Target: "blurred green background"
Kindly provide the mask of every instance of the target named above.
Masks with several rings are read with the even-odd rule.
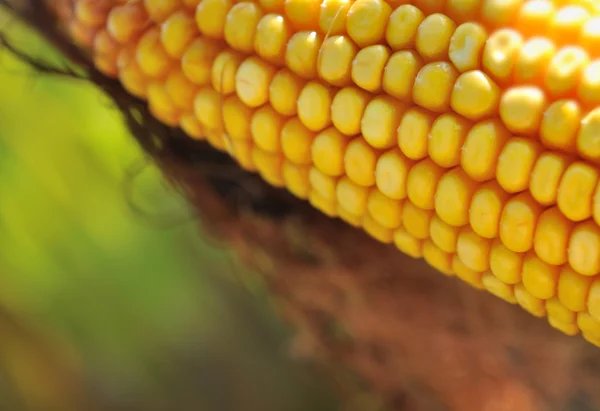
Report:
[[[242,268],[228,251],[208,242],[184,199],[167,185],[158,170],[149,163],[134,180],[134,201],[153,212],[151,220],[133,212],[127,200],[126,181],[132,178],[131,168],[146,160],[108,99],[95,87],[69,79],[39,75],[0,48],[0,410],[77,410],[90,409],[238,411],[334,410],[339,406],[328,382],[309,362],[293,361],[287,352],[291,334],[275,317],[257,275],[251,294],[233,280]],[[55,61],[61,58],[6,14],[0,14],[0,26],[20,47],[34,55]],[[184,222],[157,228],[152,219],[178,219]],[[83,394],[81,384],[92,391]]]

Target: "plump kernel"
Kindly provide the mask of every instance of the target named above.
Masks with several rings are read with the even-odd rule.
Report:
[[[404,228],[400,228],[394,231],[393,240],[395,245],[400,251],[409,256],[413,258],[418,258],[422,257],[423,253],[423,240],[417,238],[408,233]]]
[[[437,215],[445,222],[453,226],[462,226],[468,223],[469,219],[469,210],[472,197],[477,187],[476,183],[468,177],[464,171],[459,167],[455,168],[444,174],[439,180],[435,194],[434,205]]]
[[[354,84],[361,88],[371,92],[376,92],[380,90],[382,83],[383,72],[390,55],[390,50],[386,46],[380,45],[372,45],[360,50],[355,57],[352,63],[351,77]]]
[[[198,87],[192,83],[183,73],[181,70],[173,70],[167,76],[165,85],[167,93],[175,105],[182,109],[191,109],[193,105],[193,101]]]
[[[282,175],[286,188],[297,197],[303,199],[307,199],[310,191],[310,186],[308,176],[310,167],[298,165],[288,161],[284,161],[282,167]]]
[[[281,15],[271,13],[263,16],[258,23],[254,37],[254,49],[258,55],[267,61],[279,65],[284,65],[286,48],[288,42],[292,34],[292,32],[287,21]]]
[[[482,272],[489,270],[489,257],[492,241],[476,234],[472,229],[467,227],[461,230],[457,241],[456,253],[463,263],[469,268],[475,271]]]
[[[479,69],[484,48],[488,37],[488,33],[482,25],[473,22],[469,22],[460,25],[455,31],[450,41],[449,48],[449,59],[460,72]]]
[[[487,41],[483,53],[482,62],[485,72],[500,83],[508,81],[512,75],[517,60],[519,56],[519,52],[523,44],[523,40],[520,34],[516,31],[512,29],[500,29],[491,34]]]
[[[583,70],[580,77],[577,89],[577,96],[583,104],[593,107],[600,105],[600,60],[595,60],[587,65]],[[598,24],[600,24],[600,16],[598,19]],[[600,43],[598,48],[600,49]]]
[[[454,273],[452,269],[452,254],[444,252],[435,245],[430,239],[426,239],[423,243],[423,257],[427,263],[440,272],[447,275],[453,275]]]
[[[165,50],[171,57],[179,59],[182,57],[187,47],[194,39],[198,33],[195,21],[192,15],[184,11],[180,11],[171,15],[161,26],[161,40]]]
[[[429,236],[429,229],[431,218],[435,213],[431,210],[425,210],[418,207],[408,200],[403,203],[403,213],[402,217],[404,229],[411,235],[419,239],[427,239]]]
[[[524,258],[522,270],[522,282],[526,289],[534,296],[541,299],[548,299],[554,297],[556,293],[560,271],[560,267],[551,265],[543,261],[533,253],[528,253]]]
[[[360,137],[357,137],[348,144],[345,154],[344,161],[346,175],[356,184],[365,187],[369,187],[375,185],[375,172],[376,166],[380,152],[375,150]]]
[[[378,224],[388,229],[395,229],[401,226],[402,222],[402,201],[395,200],[391,199],[377,189],[370,190],[367,203],[367,208],[370,215]]]
[[[522,283],[517,283],[514,287],[515,298],[520,306],[531,314],[537,317],[545,317],[546,313],[545,300],[543,300],[533,296],[525,287]]]
[[[379,149],[391,148],[397,144],[397,137],[396,133],[404,112],[405,106],[392,98],[384,95],[376,97],[369,102],[366,107],[361,122],[361,131],[364,138],[372,147]]]
[[[224,37],[227,43],[234,49],[244,53],[251,53],[254,49],[254,39],[258,24],[263,14],[259,6],[253,2],[243,1],[234,5],[228,12],[224,29]]]
[[[253,141],[257,147],[265,151],[275,153],[281,152],[281,133],[286,119],[278,113],[269,105],[264,105],[255,111],[253,114],[250,125],[250,129]]]
[[[407,193],[408,197],[413,204],[422,209],[431,210],[435,208],[436,192],[440,179],[444,174],[445,170],[434,162],[429,157],[414,165],[409,172],[407,180]]]
[[[284,7],[286,16],[295,30],[315,30],[318,28],[321,0],[285,0],[285,4]]]
[[[415,161],[406,157],[398,149],[392,149],[382,154],[379,158],[376,165],[375,176],[377,188],[390,198],[399,200],[406,198],[407,194],[406,189],[406,185],[408,174]]]
[[[257,57],[249,57],[242,62],[237,71],[235,78],[236,91],[240,99],[247,105],[251,107],[258,107],[266,103],[269,99],[269,86],[276,72],[275,68],[271,65]]]
[[[468,132],[463,148],[461,158],[461,166],[470,177],[477,181],[483,182],[491,179],[495,177],[499,155],[510,136],[508,132],[498,120],[487,120],[477,124]]]
[[[346,17],[352,4],[352,0],[324,0],[321,4],[321,9],[319,17],[319,26],[322,32],[331,35],[329,36],[335,35],[344,34],[346,30]]]
[[[204,86],[198,92],[194,100],[194,112],[197,118],[207,131],[221,130],[223,122],[221,107],[221,97],[219,93],[210,86]]]
[[[490,268],[493,275],[506,284],[517,284],[521,282],[523,265],[525,254],[515,252],[509,249],[497,238],[493,241],[490,251]]]
[[[309,194],[309,201],[312,206],[322,212],[326,215],[330,217],[336,217],[337,213],[338,206],[336,202],[326,199],[319,194],[315,191],[311,191]]]
[[[352,40],[348,36],[340,35],[329,37],[324,41],[319,53],[318,66],[317,70],[320,78],[333,85],[342,87],[351,84],[352,64],[355,57],[358,52],[358,48]]]
[[[349,136],[358,135],[361,131],[361,120],[365,110],[371,98],[369,93],[355,87],[346,87],[338,91],[334,96],[331,107],[331,120],[335,127],[343,133]]]
[[[347,211],[352,214],[359,216],[365,215],[367,208],[367,203],[369,191],[367,188],[358,185],[352,182],[348,177],[344,176],[339,181],[336,187],[336,197],[338,204]]]
[[[113,8],[110,12],[107,19],[107,30],[116,41],[121,44],[126,44],[131,42],[137,38],[147,26],[148,20],[148,16],[142,2],[131,2]]]
[[[556,203],[559,184],[565,171],[569,165],[569,161],[566,156],[549,151],[541,154],[535,164],[530,177],[529,189],[534,199],[542,205],[548,206]]]
[[[193,113],[187,113],[182,115],[181,114],[179,125],[182,130],[189,136],[194,139],[200,140],[204,139],[204,131],[202,126]]]
[[[560,8],[554,13],[548,23],[548,32],[550,36],[558,42],[566,44],[572,44],[576,42],[585,23],[589,20],[590,16],[589,12],[583,7],[576,5],[569,5]]]
[[[568,260],[571,267],[580,274],[588,276],[593,276],[600,273],[600,229],[597,224],[590,220],[576,225],[571,234],[568,249]]]
[[[304,125],[309,129],[313,131],[319,131],[331,125],[331,106],[334,96],[335,90],[317,81],[309,81],[300,92],[297,103],[298,116]]]
[[[388,3],[382,0],[356,0],[351,6],[348,12],[346,20],[346,30],[348,34],[354,41],[361,48],[381,42],[385,36],[388,19],[392,13],[392,9]]]
[[[510,303],[514,304],[516,303],[516,299],[514,295],[514,286],[501,281],[492,274],[488,272],[482,275],[482,282],[487,291],[496,296]]]
[[[548,323],[554,328],[562,332],[567,335],[572,336],[574,336],[578,334],[580,330],[578,328],[576,324],[566,323],[561,322],[554,318],[549,316],[548,319]]]
[[[449,62],[435,62],[424,65],[418,73],[413,86],[413,98],[414,102],[422,107],[435,112],[443,112],[448,110],[450,106],[451,94],[458,75],[457,71]]]
[[[383,243],[388,244],[393,242],[393,237],[394,233],[393,230],[388,229],[382,226],[375,221],[369,214],[363,215],[362,226],[365,232],[373,238]]]
[[[504,147],[501,152],[496,170],[496,177],[499,184],[509,193],[515,193],[523,191],[527,189],[529,185],[530,176],[537,159],[542,151],[542,146],[534,140],[524,138],[516,137],[509,140]]]
[[[321,35],[314,31],[302,31],[294,34],[289,41],[287,45],[285,57],[286,66],[293,72],[303,78],[310,79],[316,77],[317,71],[317,63],[319,52],[323,40]]]
[[[579,129],[581,118],[581,109],[576,100],[560,100],[553,103],[545,110],[540,129],[540,140],[547,148],[558,149],[569,153],[575,151],[577,132]]]
[[[288,160],[296,164],[305,165],[310,165],[312,162],[311,149],[316,133],[306,128],[297,117],[291,117],[284,125],[281,131],[281,144],[283,153]]]
[[[449,113],[439,116],[432,125],[428,135],[429,140],[428,149],[429,156],[440,166],[449,168],[460,164],[461,152],[466,136],[472,125],[466,120],[454,114]]]
[[[563,175],[558,187],[557,198],[557,204],[562,213],[570,219],[574,221],[582,221],[592,216],[592,207],[593,197],[598,181],[599,177],[597,169],[583,162],[575,162],[568,167]]]
[[[286,116],[297,115],[297,101],[301,91],[305,85],[305,81],[287,69],[284,68],[277,71],[273,77],[269,86],[269,101],[273,108],[281,114]]]
[[[224,99],[222,106],[222,113],[225,130],[230,137],[235,140],[251,140],[251,132],[250,125],[254,113],[254,109],[246,105],[235,95],[230,95]]]
[[[529,250],[533,247],[533,241],[536,225],[542,210],[540,205],[533,199],[529,193],[525,192],[518,195],[512,198],[506,203],[501,216],[499,234],[502,241],[508,248],[516,252],[525,252]]]
[[[276,187],[282,187],[286,184],[283,179],[282,169],[283,163],[283,157],[278,153],[269,153],[253,145],[252,152],[252,159],[261,177],[270,184]]]
[[[143,0],[145,9],[148,13],[149,17],[154,21],[158,22],[162,22],[174,13],[175,13],[181,3],[179,0]]]
[[[440,13],[436,13],[426,17],[421,23],[418,28],[415,43],[416,49],[425,60],[430,61],[442,60],[447,59],[450,42],[456,28],[456,24],[448,17]]]
[[[473,70],[461,74],[457,79],[452,91],[451,98],[451,107],[457,113],[471,120],[479,120],[490,116],[497,112],[500,96],[500,89],[492,79],[480,70]]]
[[[498,236],[500,220],[504,207],[509,197],[508,193],[501,188],[497,181],[492,180],[476,188],[470,203],[469,214],[469,224],[477,234],[485,238],[493,239]]]
[[[545,94],[540,88],[531,86],[519,86],[508,89],[502,96],[500,102],[500,116],[503,122],[509,130],[515,133],[528,134],[535,134],[538,130],[543,117],[544,111],[547,105],[547,100]]]
[[[581,72],[589,62],[589,57],[584,49],[576,46],[568,46],[558,51],[551,59],[544,79],[544,85],[546,90],[553,96],[562,96],[575,90],[578,84]]]
[[[445,252],[452,253],[456,252],[458,237],[460,231],[460,227],[453,226],[446,223],[436,214],[431,218],[429,232],[430,237],[436,246]]]
[[[518,55],[514,69],[514,79],[520,83],[525,83],[542,84],[548,66],[552,58],[556,51],[555,45],[549,40],[543,37],[535,37],[526,41],[523,45]],[[546,0],[541,0],[545,2]]]
[[[195,12],[195,18],[198,29],[205,36],[218,39],[223,39],[225,27],[228,11],[233,7],[233,0],[201,0],[198,5]]]
[[[218,54],[214,60],[211,73],[211,84],[218,92],[224,95],[228,95],[236,91],[236,76],[240,66],[244,60],[241,54],[233,50],[227,49]]]
[[[309,180],[312,190],[316,192],[321,196],[326,199],[331,201],[335,201],[336,197],[336,191],[337,183],[339,179],[334,177],[329,176],[323,173],[315,167],[311,167],[309,171]]]
[[[558,298],[565,307],[575,312],[581,312],[587,310],[587,298],[594,277],[584,276],[578,273],[566,265],[561,268],[558,284]]]
[[[341,133],[333,127],[329,127],[318,134],[315,138],[311,149],[313,164],[321,171],[327,175],[335,177],[340,176],[344,174],[344,158],[346,147],[348,143],[347,138]]]
[[[172,64],[172,62],[165,50],[160,40],[160,32],[157,27],[149,30],[143,35],[138,44],[136,52],[136,60],[140,68],[145,75],[154,78],[159,78],[166,74]]]
[[[534,238],[534,248],[536,253],[541,259],[550,264],[557,265],[561,265],[567,262],[568,258],[567,252],[570,234],[573,228],[574,224],[563,215],[557,207],[553,207],[544,211],[540,216]]]
[[[429,133],[436,117],[431,113],[425,110],[418,108],[411,108],[405,112],[397,129],[397,143],[403,153],[409,158],[415,160],[419,160],[425,158],[428,152],[429,138]]]
[[[390,16],[386,32],[386,43],[394,50],[402,50],[414,48],[418,30],[425,17],[422,11],[410,4],[404,4],[396,8]]]
[[[192,42],[186,49],[182,57],[181,64],[182,70],[187,77],[194,83],[200,85],[208,84],[211,80],[213,61],[218,56],[222,49],[219,43],[211,39],[200,37]]]
[[[410,101],[412,97],[413,87],[417,76],[424,64],[422,58],[416,52],[409,50],[404,51],[398,51],[390,56],[384,69],[382,81],[382,87],[385,92],[394,97],[402,101]]]
[[[553,319],[561,323],[570,324],[574,324],[576,321],[576,313],[570,310],[561,303],[558,298],[554,297],[546,300],[546,309],[548,317]]]
[[[581,127],[578,132],[576,143],[578,152],[585,157],[596,161],[600,160],[600,107],[598,107],[588,113],[581,121]]]

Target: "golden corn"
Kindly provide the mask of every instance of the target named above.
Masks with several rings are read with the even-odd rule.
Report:
[[[160,120],[231,154],[243,169],[259,173],[269,184],[285,188],[331,217],[337,217],[415,258],[421,257],[444,274],[456,276],[538,316],[547,316],[550,325],[572,336],[580,332],[590,342],[600,346],[600,7],[595,0],[412,0],[264,0],[75,0],[71,2],[46,0],[76,42],[90,49],[97,68],[108,76],[118,78],[128,92],[148,101],[150,111]]]

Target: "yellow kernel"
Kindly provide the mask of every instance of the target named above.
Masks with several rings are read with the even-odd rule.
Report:
[[[435,245],[430,239],[426,239],[423,243],[423,257],[427,263],[437,270],[446,275],[453,275],[454,273],[452,269],[452,254],[444,252]]]
[[[469,176],[475,180],[480,182],[489,180],[495,177],[498,160],[501,151],[510,136],[508,132],[498,120],[488,120],[476,124],[469,132],[466,137],[461,156],[461,163],[462,167]]]
[[[405,201],[403,205],[402,221],[404,229],[411,235],[419,239],[425,239],[429,237],[429,229],[431,218],[435,213],[431,210],[425,210],[418,207],[409,201]]]
[[[161,121],[166,124],[173,127],[177,126],[179,124],[180,116],[180,111],[169,96],[163,83],[158,81],[150,84],[148,88],[148,96],[149,108],[152,114]]]
[[[475,271],[481,272],[489,270],[489,258],[491,246],[491,240],[479,236],[470,228],[463,228],[460,233],[457,241],[456,250],[457,255],[466,266]]]
[[[481,279],[483,273],[472,270],[465,265],[456,255],[453,255],[452,260],[452,269],[457,277],[464,281],[470,285],[478,289],[484,289]]]
[[[379,91],[381,87],[384,68],[390,56],[390,52],[388,48],[382,45],[372,45],[360,50],[352,62],[352,69],[351,73],[352,81],[358,86],[368,91],[374,92]]]
[[[338,204],[337,207],[337,213],[340,219],[355,227],[362,227],[363,223],[363,217],[354,215],[345,210],[345,209]]]
[[[117,62],[119,79],[124,88],[130,93],[140,98],[144,98],[147,93],[148,79],[141,70],[135,59],[135,53],[130,49],[124,49],[119,55]]]
[[[446,0],[415,0],[414,2],[416,6],[422,10],[426,15],[430,15],[436,13],[440,13],[443,11]]]
[[[577,96],[583,104],[591,106],[596,106],[600,104],[600,60],[595,60],[586,66],[582,71],[577,90]],[[600,16],[597,21],[600,25]],[[600,43],[598,48],[600,51]]]
[[[171,57],[179,59],[182,57],[187,47],[197,35],[197,28],[193,16],[183,11],[179,11],[170,16],[161,26],[161,40],[165,50]]]
[[[417,76],[413,86],[413,99],[415,103],[422,107],[435,112],[443,112],[449,110],[452,90],[458,76],[457,70],[448,62],[433,62],[422,67]]]
[[[436,192],[440,178],[444,175],[445,169],[434,163],[431,159],[427,158],[414,165],[409,172],[407,180],[407,193],[408,197],[414,205],[423,209],[430,210],[434,209]]]
[[[224,29],[224,37],[227,43],[234,49],[244,53],[250,53],[254,51],[254,39],[258,24],[262,16],[262,11],[256,3],[243,1],[234,5],[228,12]]]
[[[312,188],[317,193],[324,198],[331,201],[335,201],[336,197],[336,190],[338,179],[326,175],[314,167],[311,167],[309,171],[309,181]]]
[[[479,0],[446,0],[446,8],[448,15],[455,19],[465,21],[473,21],[477,19],[481,1]]]
[[[516,300],[514,293],[514,285],[505,284],[489,272],[483,274],[481,279],[483,284],[487,291],[496,296],[510,303],[515,304]]]
[[[586,52],[582,48],[575,46],[569,46],[558,51],[551,60],[544,79],[544,84],[547,91],[554,96],[560,96],[571,92],[577,87],[581,72],[589,62],[589,57]]]
[[[278,153],[269,153],[255,146],[252,149],[252,160],[262,178],[268,183],[276,187],[283,187],[285,184],[282,173],[283,157]]]
[[[414,84],[417,76],[423,65],[422,58],[414,51],[409,50],[405,51],[397,51],[389,58],[383,72],[382,87],[385,92],[394,97],[402,101],[411,101]]]
[[[418,108],[411,108],[405,112],[397,129],[397,137],[398,145],[402,151],[407,157],[415,160],[419,160],[427,157],[429,134],[432,126],[435,120],[435,116],[425,110]]]
[[[460,25],[455,31],[450,41],[449,48],[449,56],[450,60],[459,71],[463,72],[480,68],[480,63],[488,35],[484,27],[477,23],[469,22]]]
[[[460,164],[461,152],[464,142],[472,124],[458,116],[454,114],[445,114],[438,117],[432,125],[428,136],[429,140],[428,149],[429,156],[440,166],[449,168]]]
[[[445,222],[453,226],[461,226],[469,223],[469,210],[472,197],[478,185],[467,176],[465,172],[459,167],[455,168],[445,173],[439,181],[435,195],[434,205],[437,215]]]
[[[581,120],[581,127],[577,135],[577,149],[581,155],[596,161],[600,159],[600,107],[591,111]]]
[[[165,20],[175,12],[181,4],[179,0],[144,0],[144,6],[147,10],[148,14],[152,20],[157,22],[161,22]]]
[[[285,57],[286,47],[292,33],[287,21],[280,14],[267,14],[261,18],[257,26],[254,38],[254,48],[257,54],[266,60],[274,64],[283,65],[285,62]]]
[[[549,64],[556,51],[554,44],[545,37],[534,37],[525,42],[522,47],[518,56],[514,70],[514,77],[517,82],[524,83],[530,83],[541,84]]]
[[[251,135],[250,126],[254,111],[251,107],[246,106],[236,95],[232,95],[225,98],[223,102],[222,111],[223,119],[225,130],[230,137],[235,140],[247,140],[251,139]]]
[[[474,70],[463,73],[459,76],[453,88],[451,96],[451,103],[452,109],[461,115],[473,120],[477,120],[488,117],[497,112],[500,96],[499,88],[491,78],[479,70]]]
[[[352,182],[347,176],[340,178],[336,188],[336,198],[339,205],[350,213],[358,216],[362,216],[366,214],[369,190]]]
[[[580,329],[587,340],[593,343],[598,346],[600,346],[599,342],[600,338],[600,321],[597,320],[588,313],[586,312],[579,312],[577,315],[577,325]]]
[[[314,165],[321,171],[327,175],[334,177],[344,175],[344,156],[347,144],[347,138],[333,127],[321,131],[315,138],[311,150],[312,157]]]
[[[482,62],[487,74],[491,75],[496,80],[502,82],[509,80],[512,75],[514,67],[519,56],[519,52],[523,44],[523,40],[520,34],[516,31],[512,29],[500,29],[490,35],[486,43],[483,53]]]
[[[238,69],[235,77],[236,91],[240,100],[250,107],[258,107],[266,103],[269,99],[269,89],[270,83],[275,74],[275,67],[256,57],[249,57],[242,62]]]
[[[321,0],[285,0],[285,15],[290,21],[295,30],[314,30],[318,28],[318,24],[320,12]]]
[[[338,206],[336,202],[326,199],[313,190],[309,195],[309,201],[313,207],[319,210],[329,217],[335,217],[337,214],[337,210]]]
[[[287,45],[285,57],[286,64],[289,69],[301,77],[307,79],[315,78],[317,74],[317,62],[320,49],[323,41],[321,35],[314,31],[302,31],[294,34],[289,41]]]
[[[594,16],[587,21],[581,30],[579,39],[575,43],[594,54],[596,57],[600,52],[600,16]]]
[[[278,71],[273,77],[269,86],[269,100],[274,109],[283,115],[289,116],[297,114],[297,101],[301,91],[305,84],[302,79],[287,69],[284,68]]]
[[[311,147],[316,134],[305,127],[297,117],[293,117],[286,122],[283,127],[281,133],[281,140],[282,150],[287,159],[294,163],[304,165],[310,165],[312,162],[311,151]]]
[[[560,271],[560,267],[551,265],[543,261],[534,254],[536,253],[528,253],[523,261],[522,276],[522,282],[526,289],[534,296],[541,299],[548,299],[554,297],[556,294]]]
[[[213,38],[222,39],[224,36],[224,30],[228,13],[233,5],[232,0],[201,0],[196,8],[195,17],[196,23],[199,30],[203,35]]]
[[[331,107],[331,119],[334,126],[343,133],[349,136],[356,135],[361,132],[361,120],[367,105],[371,97],[366,91],[353,87],[346,87],[338,91],[334,97]]]
[[[481,14],[484,20],[493,26],[507,26],[513,23],[518,12],[524,1],[525,0],[483,0],[481,7]]]
[[[576,225],[571,234],[568,249],[568,259],[571,267],[580,274],[588,276],[593,276],[600,273],[600,228],[592,221],[588,221]]]
[[[591,285],[588,295],[587,305],[589,314],[596,320],[600,322],[600,279],[595,279]]]
[[[219,130],[215,129],[206,129],[206,141],[214,148],[220,151],[224,151],[230,153],[231,153],[230,142],[226,137],[224,133]]]
[[[297,197],[304,199],[308,198],[310,187],[308,175],[309,175],[309,167],[305,166],[297,165],[288,161],[283,161],[282,174],[285,185],[288,190]]]
[[[490,251],[490,268],[493,275],[503,282],[509,284],[516,284],[521,282],[522,278],[522,271],[524,259],[524,253],[517,253],[508,249],[498,238],[493,241]]]
[[[259,5],[266,11],[281,14],[284,14],[285,0],[258,0]],[[196,1],[194,0],[189,0],[192,1]]]
[[[571,336],[575,336],[579,333],[579,329],[576,324],[574,324],[564,323],[557,320],[553,317],[548,316],[548,320],[549,324],[554,328],[562,332],[567,335]]]
[[[595,168],[583,162],[575,162],[568,167],[561,179],[557,194],[557,204],[561,211],[570,219],[574,221],[582,221],[592,216],[592,200],[598,181],[598,170]]]
[[[542,205],[551,205],[556,202],[558,187],[563,175],[569,164],[569,160],[563,155],[549,151],[540,155],[532,171],[530,181],[530,191],[533,197]]]
[[[286,119],[278,113],[269,105],[265,105],[254,112],[251,120],[250,129],[253,140],[256,146],[261,149],[268,152],[276,153],[281,151],[281,132]]]
[[[425,17],[422,11],[410,4],[404,4],[396,8],[390,16],[386,32],[386,42],[394,51],[414,48],[418,30]]]
[[[327,82],[340,87],[349,85],[351,81],[352,62],[358,52],[358,48],[349,37],[342,35],[330,36],[325,40],[319,53],[318,66],[317,70],[320,77]]]
[[[510,199],[506,204],[502,213],[500,222],[499,235],[503,243],[510,249],[516,252],[525,252],[529,250],[533,247],[533,239],[537,223],[542,210],[540,205],[526,192]]]
[[[546,316],[546,311],[545,300],[540,299],[535,297],[530,293],[526,289],[522,283],[517,283],[514,287],[515,298],[520,306],[531,314],[537,317],[542,317]]]
[[[401,228],[394,231],[393,239],[394,243],[399,250],[405,254],[413,258],[420,258],[423,254],[423,240],[417,238],[408,233],[405,229]]]
[[[361,122],[361,131],[364,138],[369,144],[375,148],[381,149],[390,148],[397,144],[397,137],[396,133],[406,106],[388,96],[382,95],[376,97],[369,102],[366,107]]]
[[[255,172],[257,170],[255,165],[253,161],[252,153],[253,149],[253,144],[251,140],[230,140],[231,145],[231,149],[230,153],[235,159],[240,166],[244,169],[251,172]]]
[[[559,42],[572,44],[576,42],[585,23],[589,20],[590,16],[587,10],[583,7],[575,5],[571,5],[559,8],[553,15],[548,24],[548,33]]]
[[[221,97],[219,93],[211,87],[207,86],[200,89],[196,95],[194,102],[194,112],[197,118],[207,131],[221,130],[223,122],[221,108]]]
[[[541,259],[550,264],[557,265],[561,265],[567,262],[568,257],[567,252],[570,233],[573,228],[573,223],[564,216],[557,207],[553,207],[544,211],[540,216],[534,239],[534,248],[536,253]]]
[[[402,222],[402,201],[394,200],[388,197],[376,188],[371,190],[368,197],[367,208],[372,218],[380,225],[388,229],[395,229],[401,226]]]
[[[443,14],[439,13],[435,13],[426,17],[418,27],[416,39],[416,48],[419,53],[424,59],[429,61],[436,60],[442,60],[447,59],[450,42],[456,28],[456,24],[449,18]]]
[[[387,23],[392,11],[392,9],[388,3],[382,0],[356,0],[350,8],[347,15],[346,26],[346,30],[348,34],[354,41],[361,48],[381,42],[385,36]]]
[[[322,32],[331,35],[329,36],[335,35],[344,34],[346,29],[346,17],[352,3],[351,0],[324,0],[321,4],[321,8],[319,18],[319,26]]]
[[[375,239],[383,243],[388,244],[393,242],[394,238],[394,234],[393,230],[388,229],[382,226],[375,221],[370,215],[367,214],[363,216],[362,226],[366,233]]]
[[[210,39],[199,37],[190,44],[185,51],[182,58],[182,70],[187,77],[194,83],[200,85],[208,84],[211,80],[213,62],[221,50],[221,48],[218,43]]]
[[[167,75],[165,86],[169,96],[175,105],[182,109],[191,109],[193,106],[193,101],[198,88],[179,70],[173,70]]]
[[[505,192],[496,181],[492,180],[478,188],[474,193],[471,200],[469,212],[469,222],[474,231],[482,237],[491,239],[496,238],[498,233],[501,214],[505,204],[508,199],[508,193]]]
[[[431,239],[437,247],[446,252],[451,253],[457,252],[456,251],[457,242],[460,229],[459,227],[452,226],[446,223],[437,215],[434,214],[430,222],[429,233]]]
[[[590,288],[593,281],[593,277],[580,275],[567,265],[562,267],[559,278],[558,285],[558,298],[563,305],[570,310],[577,312],[579,312],[587,310],[587,299]]]
[[[332,104],[334,93],[333,89],[317,81],[309,81],[301,91],[297,103],[298,117],[307,128],[313,131],[319,131],[327,127],[332,124],[331,119],[331,112],[330,108]]]
[[[515,25],[518,31],[524,35],[531,36],[546,32],[548,24],[555,12],[554,4],[550,1],[544,0],[532,0],[524,3],[520,8]]]
[[[514,137],[507,142],[500,155],[496,171],[496,178],[499,184],[509,193],[515,193],[523,191],[527,189],[529,185],[530,176],[536,162],[542,150],[542,146],[538,143],[530,139],[517,137]]]
[[[531,86],[514,87],[509,89],[502,95],[500,103],[500,115],[503,122],[509,130],[516,133],[529,134],[534,134],[538,131],[547,103],[546,97],[541,89]]]
[[[375,184],[375,170],[378,158],[380,153],[367,144],[362,137],[358,137],[349,143],[346,150],[344,160],[346,174],[352,182],[361,186],[369,187]]]
[[[543,117],[540,130],[540,140],[546,147],[558,149],[567,152],[574,152],[575,150],[577,132],[579,128],[581,117],[581,110],[577,102],[573,100],[560,100],[551,104],[546,110]]]
[[[407,178],[410,168],[413,166],[414,162],[406,157],[397,150],[393,149],[382,154],[377,162],[375,173],[376,184],[379,190],[392,199],[403,199],[407,197],[406,186]]]
[[[125,44],[129,43],[133,40],[143,31],[147,24],[148,20],[148,16],[142,2],[133,2],[112,8],[108,16],[106,26],[109,33],[118,43]]]
[[[211,77],[211,81],[213,88],[223,95],[227,95],[236,92],[236,74],[243,60],[242,55],[232,50],[223,50],[215,59],[213,63]]]
[[[552,318],[562,323],[575,324],[576,320],[576,313],[570,310],[561,303],[558,298],[554,297],[546,300],[546,305],[547,315]]]
[[[204,131],[201,125],[193,113],[189,113],[181,115],[180,120],[179,127],[190,137],[199,140],[204,139]]]
[[[136,54],[136,60],[140,68],[144,74],[150,77],[157,78],[166,74],[172,63],[160,41],[160,32],[157,28],[148,30],[140,40],[137,47]]]

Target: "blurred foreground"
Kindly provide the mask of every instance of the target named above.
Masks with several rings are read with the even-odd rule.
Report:
[[[238,411],[332,410],[338,408],[330,386],[311,363],[291,360],[289,353],[290,334],[274,316],[263,286],[255,276],[246,276],[241,266],[224,246],[213,244],[199,231],[200,223],[185,200],[165,182],[158,169],[146,159],[106,97],[93,87],[68,79],[41,77],[0,49],[0,409],[9,411],[174,410]],[[53,53],[4,15],[0,14],[0,29],[7,30],[29,53],[57,58]]]

